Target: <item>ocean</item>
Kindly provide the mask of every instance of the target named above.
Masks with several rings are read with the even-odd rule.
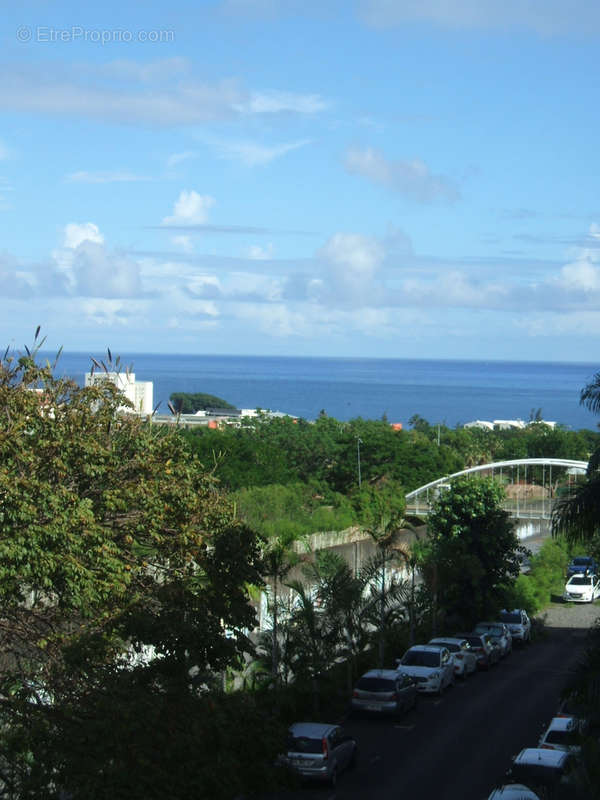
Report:
[[[527,419],[540,408],[544,419],[554,421],[573,429],[595,428],[599,420],[579,404],[579,392],[598,370],[597,364],[532,362],[443,360],[186,355],[120,354],[122,364],[132,365],[137,380],[154,381],[154,405],[160,403],[159,413],[168,413],[167,404],[171,392],[204,392],[216,395],[240,408],[259,408],[280,411],[308,419],[315,419],[321,411],[341,420],[359,417],[374,419],[386,418],[406,426],[415,413],[434,424],[440,423],[452,427],[474,420]],[[69,352],[61,355],[56,372],[71,377],[80,383],[91,366],[90,354]],[[106,353],[94,353],[94,358],[106,360]],[[41,354],[53,360],[54,354]]]

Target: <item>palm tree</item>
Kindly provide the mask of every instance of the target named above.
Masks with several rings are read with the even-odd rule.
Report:
[[[600,446],[591,455],[588,464],[585,483],[576,488],[571,496],[561,501],[554,507],[552,517],[552,526],[553,536],[563,533],[572,541],[579,541],[590,542],[600,531]],[[596,414],[600,414],[600,372],[597,372],[591,382],[583,388],[580,397],[580,403]]]
[[[390,582],[387,576],[387,565],[401,560],[411,569],[412,579],[412,587],[410,611],[411,634],[414,638],[414,618],[415,572],[418,564],[416,557],[408,547],[393,545],[394,538],[399,531],[406,529],[414,531],[417,524],[423,524],[419,517],[404,517],[390,514],[384,510],[380,514],[376,524],[365,529],[377,546],[377,555],[373,564],[377,578],[370,581],[371,593],[377,600],[379,611],[377,624],[378,634],[378,657],[379,667],[383,669],[385,658],[385,634],[389,624],[390,613],[395,617],[398,612],[398,600],[406,598],[407,588],[405,582],[394,579]]]
[[[269,603],[272,623],[271,630],[271,669],[272,679],[276,688],[279,681],[280,664],[279,623],[279,587],[298,559],[292,548],[293,541],[289,537],[279,536],[267,540],[263,540],[262,557],[264,576],[272,581],[273,592],[272,601]]]

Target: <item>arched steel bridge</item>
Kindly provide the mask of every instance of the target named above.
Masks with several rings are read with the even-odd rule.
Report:
[[[552,508],[558,497],[566,495],[573,484],[573,476],[586,471],[588,462],[567,459],[549,458],[531,458],[505,461],[479,465],[442,477],[406,494],[406,512],[418,515],[426,515],[440,492],[447,488],[454,479],[464,476],[480,473],[497,478],[505,487],[508,496],[503,506],[514,518],[547,519],[551,516]]]

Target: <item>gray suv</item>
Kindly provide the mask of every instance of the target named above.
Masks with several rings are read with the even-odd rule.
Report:
[[[357,743],[352,737],[345,735],[341,727],[333,724],[304,722],[293,724],[288,731],[287,754],[284,761],[302,777],[328,782],[333,786],[336,786],[338,776],[344,769],[355,766],[357,758]]]

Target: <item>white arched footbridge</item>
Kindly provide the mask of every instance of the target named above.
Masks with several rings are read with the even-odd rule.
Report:
[[[497,480],[504,486],[507,496],[504,507],[513,517],[523,519],[550,519],[553,506],[557,499],[567,496],[575,484],[577,475],[585,474],[588,462],[575,460],[554,458],[531,458],[512,460],[479,465],[442,477],[406,494],[406,512],[418,515],[425,515],[429,513],[432,504],[442,491],[450,486],[452,481],[460,477],[479,474],[492,477]]]

